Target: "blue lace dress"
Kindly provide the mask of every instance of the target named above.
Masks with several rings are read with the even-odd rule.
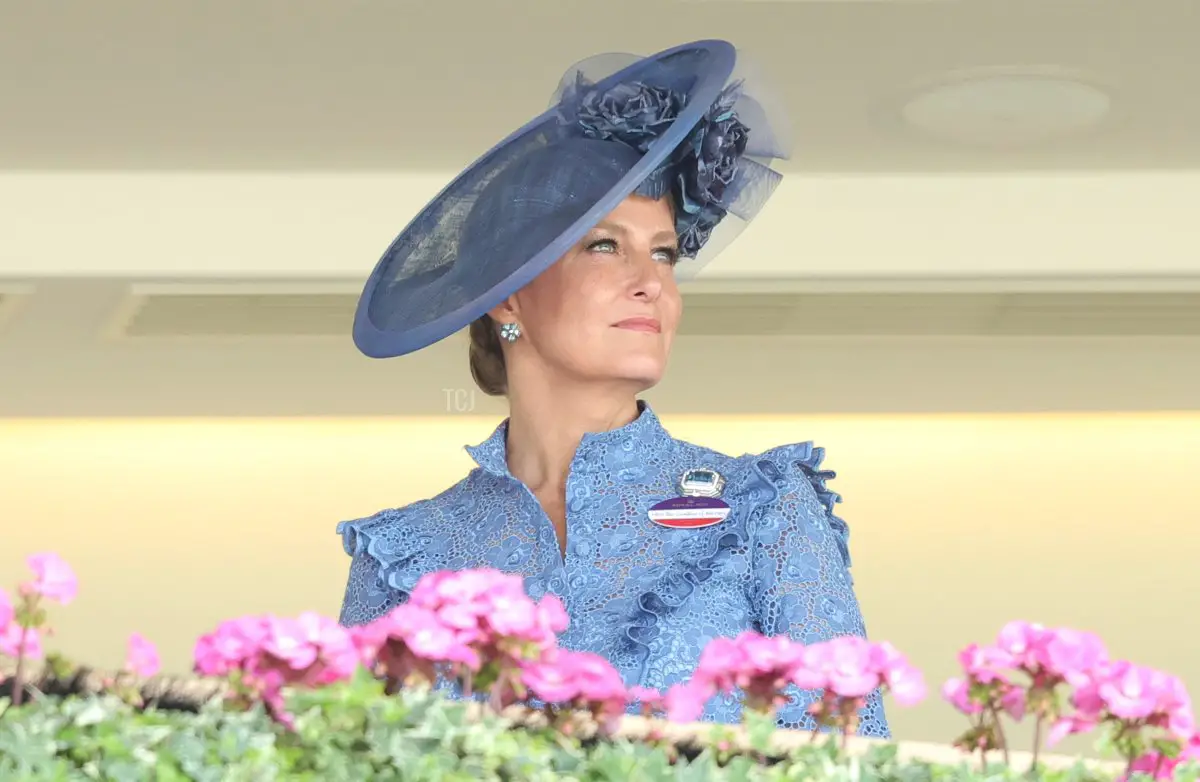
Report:
[[[567,549],[563,557],[552,525],[533,494],[507,470],[505,421],[483,444],[467,449],[478,465],[464,480],[434,498],[337,525],[351,564],[340,620],[346,626],[368,623],[403,602],[421,575],[438,570],[489,567],[524,575],[528,592],[536,599],[549,591],[563,599],[571,626],[560,638],[561,646],[603,655],[622,672],[627,684],[663,690],[689,678],[707,641],[751,629],[810,643],[841,635],[866,635],[849,571],[848,527],[831,512],[839,497],[825,488],[833,473],[819,470],[824,451],[806,442],[735,458],[672,438],[644,402],[638,419],[623,428],[584,437],[570,468],[566,491]],[[732,510],[722,523],[699,529],[670,529],[651,522],[647,510],[662,500],[678,496],[680,475],[692,468],[713,468],[727,480],[722,498]],[[805,710],[818,694],[794,689],[778,716],[781,726],[811,730],[813,722]],[[860,735],[888,738],[890,734],[878,691],[869,697],[861,715]],[[739,703],[734,698],[715,698],[705,711],[705,720],[734,723],[740,719]]]

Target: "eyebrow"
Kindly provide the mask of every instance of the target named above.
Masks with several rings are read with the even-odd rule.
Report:
[[[623,225],[609,221],[601,221],[595,226],[593,230],[602,230],[621,235],[628,235],[628,229]],[[677,242],[678,238],[676,232],[665,229],[654,235],[653,242],[668,241]]]

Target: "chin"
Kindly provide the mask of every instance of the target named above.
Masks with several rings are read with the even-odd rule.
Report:
[[[641,391],[657,385],[663,378],[668,359],[663,350],[614,350],[610,348],[606,350],[579,351],[571,362],[563,367],[569,375],[589,383],[612,384],[626,384]]]
[[[652,359],[648,358],[637,360],[628,357],[618,366],[614,366],[609,374],[613,377],[626,380],[644,390],[657,385],[663,378],[666,363],[660,359]]]

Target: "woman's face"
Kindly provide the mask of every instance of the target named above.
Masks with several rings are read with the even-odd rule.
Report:
[[[517,321],[523,334],[509,349],[508,365],[530,362],[528,369],[576,382],[627,382],[641,391],[658,383],[663,375],[681,313],[681,299],[673,273],[679,251],[670,201],[631,196],[619,205],[572,250],[492,314],[500,322]]]

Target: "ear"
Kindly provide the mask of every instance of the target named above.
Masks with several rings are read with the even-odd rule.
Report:
[[[503,303],[489,311],[488,315],[498,324],[510,323],[518,321],[518,306],[514,296],[509,296]]]

